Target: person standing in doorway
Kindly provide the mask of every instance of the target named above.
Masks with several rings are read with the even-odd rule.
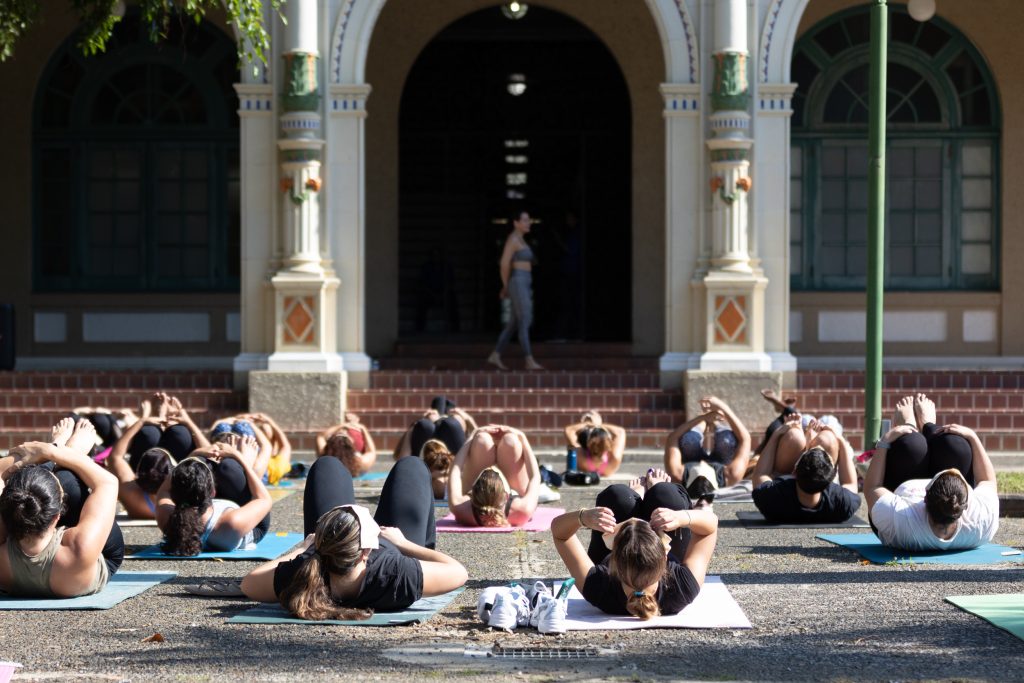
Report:
[[[509,298],[512,304],[510,317],[487,361],[501,369],[508,369],[501,361],[501,354],[513,335],[518,331],[518,338],[525,355],[525,369],[530,370],[544,370],[533,357],[529,339],[529,331],[533,317],[532,288],[532,270],[534,259],[533,251],[525,240],[525,235],[529,233],[531,228],[531,216],[524,210],[517,210],[512,214],[510,221],[512,229],[506,240],[500,261],[500,273],[503,285],[500,295],[501,299]]]

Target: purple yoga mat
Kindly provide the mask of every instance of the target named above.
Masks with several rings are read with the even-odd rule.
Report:
[[[492,533],[506,533],[518,530],[530,532],[548,531],[554,518],[566,512],[561,508],[538,507],[534,513],[532,519],[522,526],[492,527],[464,526],[455,521],[454,515],[450,513],[436,522],[436,531],[441,532]]]

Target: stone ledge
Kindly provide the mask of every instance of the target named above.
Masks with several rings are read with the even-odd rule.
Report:
[[[1000,514],[1001,517],[1024,517],[1024,494],[1014,493],[1005,493],[999,494]]]

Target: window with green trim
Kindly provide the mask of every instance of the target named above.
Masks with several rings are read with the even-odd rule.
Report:
[[[902,7],[893,7],[889,23],[887,87],[886,218],[886,286],[891,289],[998,290],[998,214],[1000,110],[992,78],[979,52],[951,25],[937,18],[924,23],[915,22]],[[792,288],[805,290],[858,289],[865,287],[867,232],[867,138],[869,56],[869,9],[857,8],[836,15],[811,28],[797,43],[792,64],[792,78],[799,84],[793,100],[791,163],[790,266]]]
[[[34,126],[34,215],[35,289],[41,291],[230,291],[238,288],[240,231],[238,122],[233,85],[238,79],[236,48],[229,38],[209,23],[173,22],[163,43],[152,45],[137,14],[129,13],[117,26],[105,54],[85,58],[76,46],[77,36],[70,38],[51,60],[42,76],[36,98]]]

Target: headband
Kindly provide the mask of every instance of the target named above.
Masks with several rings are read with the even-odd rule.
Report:
[[[971,487],[962,473],[956,468],[950,468],[941,471],[935,474],[925,487],[925,492],[929,491],[933,484],[943,475],[950,474],[954,475],[963,481],[967,487],[969,493],[971,488]]]
[[[375,549],[379,548],[379,541],[380,527],[372,517],[367,508],[357,505],[342,505],[337,507],[339,507],[347,510],[355,515],[360,525],[360,549]]]

